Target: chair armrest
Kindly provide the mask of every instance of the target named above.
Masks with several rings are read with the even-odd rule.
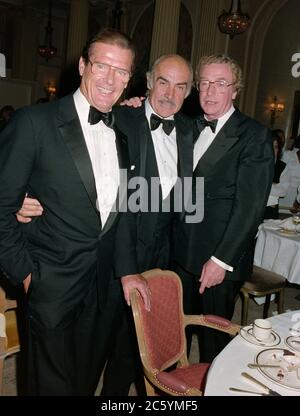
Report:
[[[184,321],[185,325],[200,325],[208,327],[225,332],[229,334],[234,335],[238,334],[242,326],[235,324],[228,320],[222,317],[215,315],[184,315]]]
[[[6,319],[4,314],[2,313],[0,313],[0,337],[5,338],[6,338]]]
[[[202,396],[202,395],[201,391],[195,388],[191,387],[190,387],[180,380],[168,372],[163,371],[156,374],[155,377],[162,390],[172,395],[182,395],[186,396],[187,395]]]
[[[6,310],[15,309],[17,308],[17,301],[12,299],[6,298]]]

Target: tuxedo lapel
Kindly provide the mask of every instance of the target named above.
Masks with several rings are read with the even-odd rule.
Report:
[[[238,133],[238,127],[241,121],[241,116],[238,110],[235,111],[222,128],[216,136],[212,143],[202,157],[201,157],[195,170],[197,176],[207,177],[214,172],[214,168],[219,160],[224,156],[235,143],[239,140]]]
[[[139,139],[138,141],[140,148],[140,171],[139,173],[141,177],[146,177],[146,166],[148,147],[151,143],[152,139],[151,133],[148,121],[145,114],[145,106],[143,102],[143,105],[135,110],[135,115],[137,119],[136,125],[137,127],[137,135]]]
[[[97,195],[95,181],[91,162],[86,145],[80,123],[72,96],[68,96],[60,101],[59,118],[59,130],[66,144],[83,183],[89,198],[97,216],[100,220],[98,209],[97,211],[96,205]]]
[[[183,120],[179,114],[175,114],[174,118],[175,120],[176,133],[176,137],[178,153],[178,175],[182,180],[186,177],[192,176],[192,165],[193,155],[192,151],[193,145],[193,132],[190,125]]]
[[[189,200],[191,193],[191,189],[188,189],[187,185],[185,182],[185,178],[191,178],[193,174],[193,130],[191,127],[192,125],[188,123],[184,120],[180,114],[175,114],[174,118],[175,122],[176,132],[176,137],[178,153],[178,176],[181,180],[184,197],[176,193],[176,186],[175,184],[174,200],[174,204],[177,197],[182,198],[176,202],[179,204],[182,204],[180,218],[183,219],[185,212],[184,204],[185,200]]]

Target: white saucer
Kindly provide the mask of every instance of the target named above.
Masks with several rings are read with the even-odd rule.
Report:
[[[300,336],[290,336],[285,339],[285,341],[286,345],[292,350],[298,352],[300,352]],[[298,342],[295,342],[296,341]]]
[[[267,346],[269,347],[277,345],[281,342],[281,338],[280,337],[276,332],[272,330],[271,334],[268,340],[262,341],[257,340],[252,333],[253,327],[252,329],[252,325],[250,325],[245,327],[241,328],[240,334],[242,338],[246,340],[248,342],[258,346]]]

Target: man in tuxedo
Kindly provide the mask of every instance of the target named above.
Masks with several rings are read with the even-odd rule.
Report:
[[[170,242],[173,220],[175,215],[181,216],[173,211],[176,198],[181,198],[173,188],[179,177],[182,182],[184,177],[192,177],[193,137],[193,124],[191,120],[179,112],[184,100],[190,92],[193,78],[193,72],[189,63],[179,55],[164,55],[156,60],[147,74],[148,97],[141,107],[135,108],[122,106],[115,108],[116,123],[122,132],[128,136],[133,147],[139,149],[140,161],[139,176],[147,181],[148,189],[141,190],[139,209],[136,216],[134,237],[130,239],[129,222],[124,214],[120,220],[118,233],[123,236],[122,244],[117,247],[117,257],[122,261],[116,264],[116,276],[122,276],[128,274],[125,260],[132,264],[137,263],[140,272],[153,268],[168,268],[170,264]],[[130,386],[129,379],[124,373],[117,375],[120,368],[136,367],[136,382],[142,374],[138,356],[136,339],[134,332],[131,311],[127,311],[129,316],[124,315],[123,330],[118,333],[116,346],[106,367],[102,395],[116,395],[122,391],[125,395]],[[152,180],[159,179],[159,188],[151,187]],[[129,305],[129,290],[124,296]],[[127,338],[131,346],[127,345],[129,352],[125,353]],[[150,205],[151,201],[157,208],[156,212]],[[123,377],[124,382],[122,390],[119,386]],[[133,362],[128,361],[131,355]],[[127,247],[131,247],[130,253]],[[135,239],[135,244],[131,243]]]
[[[116,126],[128,137],[129,149],[135,149],[135,158],[131,157],[138,169],[135,174],[146,180],[148,187],[140,196],[140,208],[135,217],[134,228],[130,219],[131,213],[125,213],[121,216],[118,227],[118,236],[115,249],[115,274],[126,281],[136,281],[135,276],[131,276],[132,265],[137,264],[138,271],[142,271],[157,267],[166,268],[170,266],[170,241],[174,212],[174,186],[179,178],[192,177],[193,137],[193,122],[179,112],[184,100],[190,93],[193,77],[193,71],[189,63],[179,55],[164,55],[156,60],[147,74],[149,96],[139,109],[122,106],[113,108]],[[139,364],[137,347],[133,329],[131,311],[124,310],[123,326],[116,336],[116,345],[111,350],[104,376],[102,395],[126,395],[133,380],[131,370],[136,367],[135,378],[137,382],[142,374]],[[27,216],[43,215],[43,208],[38,201],[27,198],[20,213],[19,220],[25,222]],[[124,293],[128,306],[131,286],[128,282]],[[159,179],[160,183],[159,188],[151,189],[152,179]],[[158,209],[151,211],[150,201],[154,201]],[[143,206],[145,201],[150,202],[148,207]]]
[[[120,170],[129,168],[127,138],[113,124],[112,106],[118,99],[127,85],[132,71],[134,52],[131,42],[124,34],[111,30],[105,30],[96,35],[86,46],[79,61],[80,87],[74,94],[51,103],[29,107],[16,112],[14,119],[1,134],[0,223],[0,262],[9,278],[16,284],[23,283],[27,295],[28,311],[27,315],[29,346],[29,386],[28,393],[32,395],[90,395],[94,393],[108,350],[113,326],[120,320],[121,306],[120,282],[113,278],[113,253],[116,229],[119,216],[114,207],[120,188],[128,185],[122,182]],[[43,207],[43,215],[35,218],[27,224],[18,224],[14,217],[22,203],[26,192],[39,200]],[[123,278],[123,286],[137,287],[149,309],[147,287],[141,276],[135,274],[132,268],[130,279]]]
[[[185,313],[191,314],[195,313],[216,314],[231,320],[234,310],[235,300],[243,281],[249,278],[251,272],[253,239],[263,215],[272,182],[274,166],[274,156],[270,132],[267,128],[243,114],[233,106],[233,102],[242,86],[242,72],[237,63],[228,57],[219,54],[201,58],[197,70],[197,77],[200,103],[205,115],[197,120],[199,135],[194,147],[194,179],[204,176],[204,218],[202,222],[193,224],[182,221],[177,225],[174,252],[175,269],[182,279],[183,287]],[[223,349],[228,341],[226,334],[208,329],[203,329],[200,334],[200,360],[210,362]]]

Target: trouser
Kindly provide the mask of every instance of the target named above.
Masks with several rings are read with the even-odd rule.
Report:
[[[95,391],[111,345],[113,331],[120,312],[121,299],[120,290],[115,290],[115,286],[120,282],[111,282],[106,308],[100,314],[98,306],[96,283],[93,282],[83,302],[74,311],[74,317],[68,324],[53,328],[46,328],[34,313],[29,310],[28,317],[28,395],[93,395]]]
[[[127,305],[124,305],[124,311],[120,324],[120,328],[115,338],[115,344],[110,353],[104,375],[103,382],[103,388],[101,392],[101,396],[127,396],[132,382],[134,382],[136,387],[137,393],[139,395],[145,396],[146,394],[143,377],[143,370],[139,355],[138,345],[135,332],[133,319],[131,310],[129,309]]]
[[[231,320],[234,312],[235,301],[243,282],[239,281],[235,281],[225,280],[220,284],[210,288],[206,288],[204,293],[200,296],[199,291],[200,284],[199,281],[201,270],[198,275],[192,274],[176,263],[173,270],[180,276],[183,287],[183,305],[185,314],[213,314],[221,316],[227,319]],[[211,362],[227,344],[230,340],[230,336],[224,332],[204,327],[189,326],[187,329],[187,346],[189,352],[191,343],[192,333],[196,333],[198,337],[200,360],[202,362]]]

